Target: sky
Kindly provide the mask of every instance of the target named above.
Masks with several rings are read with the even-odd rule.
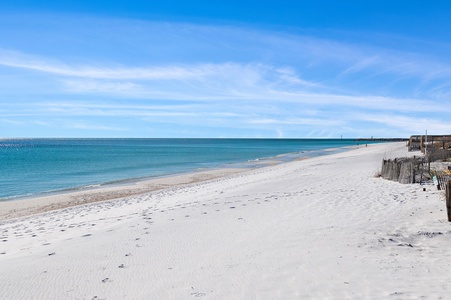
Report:
[[[451,134],[451,1],[386,1],[324,1],[264,1],[199,1],[104,1],[92,0],[44,1],[6,0],[0,2],[0,138],[44,137],[67,138],[327,138],[408,137],[413,134]]]

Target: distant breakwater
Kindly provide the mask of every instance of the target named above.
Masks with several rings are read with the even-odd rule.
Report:
[[[381,142],[394,142],[409,141],[409,139],[407,138],[359,138],[357,139],[354,140],[360,142],[366,141]]]

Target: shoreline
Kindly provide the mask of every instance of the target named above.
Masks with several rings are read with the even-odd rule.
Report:
[[[133,162],[137,166],[144,164],[144,168],[127,168],[119,161],[117,166],[110,172],[101,165],[93,168],[88,167],[96,161],[104,163],[109,166],[108,160],[104,161],[99,157],[94,161],[90,160],[90,155],[88,158],[78,157],[78,165],[73,163],[65,170],[78,169],[82,173],[87,171],[86,175],[78,176],[73,172],[51,167],[49,168],[44,164],[40,164],[38,159],[36,163],[32,161],[28,162],[28,156],[21,158],[21,154],[11,153],[11,157],[19,155],[17,160],[27,162],[32,166],[26,172],[22,171],[17,173],[12,169],[1,175],[11,179],[5,181],[0,192],[0,201],[12,201],[88,189],[100,186],[107,186],[162,177],[207,170],[226,168],[249,168],[258,167],[266,161],[282,160],[287,161],[294,160],[299,157],[320,155],[331,150],[324,147],[323,143],[330,144],[330,148],[335,147],[335,142],[312,143],[307,145],[300,144],[294,147],[289,140],[282,140],[281,148],[273,147],[278,144],[271,144],[268,150],[261,151],[267,146],[268,138],[257,144],[256,152],[236,150],[230,157],[224,152],[224,160],[219,156],[198,160],[198,157],[190,164],[190,155],[187,160],[179,159],[176,155],[177,164],[161,163],[145,159]],[[40,145],[44,145],[53,151],[60,145],[51,139],[30,139],[31,142],[23,144],[17,143],[17,147],[26,147]],[[107,142],[122,146],[116,139],[105,139],[105,141],[93,143],[93,147],[98,147],[101,151]],[[62,139],[67,149],[71,149],[78,145],[71,139]],[[158,147],[167,147],[172,143],[183,143],[177,139],[170,139],[168,143],[157,144]],[[14,169],[25,170],[22,165],[12,162],[10,165],[6,159],[6,167],[15,166]],[[15,146],[6,144],[5,149],[0,144],[0,150],[5,150],[8,158],[8,154]],[[64,150],[58,160],[58,166],[63,166],[59,160],[70,154],[70,150]],[[218,140],[222,151],[227,148],[227,143]],[[355,146],[355,144],[349,145],[349,141],[345,141],[345,145],[339,147]],[[233,158],[236,153],[244,152],[240,160],[239,155]],[[253,143],[244,145],[243,149],[248,149]],[[205,145],[207,150],[211,147],[211,142]],[[153,146],[151,144],[144,144],[146,149]],[[125,156],[131,152],[121,150]],[[51,170],[40,173],[41,166],[45,170]],[[138,150],[140,155],[146,151]],[[60,174],[56,179],[54,174]],[[47,144],[42,141],[50,140]],[[87,162],[85,168],[84,158]]]
[[[199,182],[211,180],[224,177],[228,175],[235,174],[249,170],[244,168],[240,169],[224,168],[205,171],[192,172],[184,174],[172,175],[143,180],[130,180],[130,182],[121,184],[114,184],[84,189],[78,189],[75,191],[70,191],[35,197],[29,197],[0,202],[0,221],[23,217],[81,205],[112,200],[118,200],[133,196],[137,196],[169,188],[188,185]]]
[[[43,192],[35,195],[21,196],[14,198],[0,200],[0,221],[28,216],[85,204],[113,200],[117,200],[133,196],[136,196],[157,191],[168,188],[177,187],[224,177],[235,174],[275,165],[288,163],[293,161],[297,161],[349,151],[363,146],[345,146],[337,148],[328,148],[320,150],[314,150],[279,154],[279,155],[271,157],[257,159],[250,161],[230,163],[217,168],[164,175],[162,176],[119,180],[113,183],[95,184],[77,188],[57,191]]]

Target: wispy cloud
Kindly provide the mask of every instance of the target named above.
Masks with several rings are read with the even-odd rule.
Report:
[[[46,117],[52,120],[63,117],[71,119],[61,127],[83,130],[127,131],[126,126],[115,126],[121,122],[170,123],[180,128],[187,124],[193,127],[258,129],[273,130],[275,135],[288,136],[300,131],[303,135],[330,136],[336,131],[358,133],[365,125],[377,123],[380,128],[396,128],[398,133],[411,122],[417,124],[406,128],[418,129],[428,123],[441,130],[449,129],[444,121],[434,122],[433,114],[442,120],[444,115],[451,113],[451,104],[446,101],[451,92],[451,63],[447,57],[434,57],[420,50],[413,52],[400,47],[392,48],[374,44],[317,37],[313,35],[250,29],[230,26],[206,26],[177,23],[163,23],[123,20],[92,20],[81,29],[71,29],[76,36],[83,38],[89,30],[92,40],[100,39],[102,43],[79,42],[89,48],[77,56],[66,54],[70,45],[47,54],[17,49],[0,48],[0,80],[1,89],[6,90],[9,86],[20,87],[23,81],[27,83],[27,89],[8,89],[9,95],[0,95],[0,118],[12,121],[27,117],[37,122]],[[60,31],[51,38],[60,39]],[[115,29],[115,35],[110,34],[112,25]]]
[[[149,80],[156,79],[160,80],[167,79],[182,79],[203,76],[213,71],[209,65],[201,66],[197,68],[186,68],[175,66],[139,68],[121,67],[112,68],[110,67],[100,67],[88,66],[72,65],[55,62],[50,62],[40,58],[16,52],[2,50],[0,53],[0,65],[17,68],[32,70],[62,76],[101,79],[126,79]]]
[[[317,119],[309,118],[291,118],[289,119],[255,119],[247,121],[250,124],[258,124],[256,125],[262,124],[269,125],[273,124],[278,125],[303,125],[326,126],[342,126],[345,122],[342,120],[325,119],[315,118]]]
[[[202,76],[182,79],[176,77],[171,79],[164,77],[164,83],[157,79],[137,82],[132,82],[84,79],[62,79],[65,88],[68,92],[87,94],[106,94],[124,97],[131,97],[147,99],[199,101],[210,101],[226,100],[231,101],[242,100],[275,101],[279,103],[300,103],[312,105],[336,105],[366,109],[393,111],[428,112],[438,112],[451,111],[451,104],[436,104],[426,99],[415,99],[377,96],[369,95],[348,95],[323,93],[327,88],[320,84],[303,80],[291,69],[258,64],[238,64],[227,63],[215,65],[199,65],[185,66],[185,74],[203,74]],[[131,73],[133,70],[125,70],[124,74]],[[159,70],[165,70],[161,66]],[[439,94],[441,90],[434,92]]]
[[[38,120],[26,120],[20,119],[22,120],[6,118],[1,118],[0,121],[0,123],[4,123],[12,125],[27,126],[31,126],[29,125],[36,126],[34,125],[43,126],[50,126],[53,124],[50,122]]]
[[[362,121],[379,123],[385,127],[390,127],[394,128],[399,131],[405,132],[408,134],[416,134],[424,132],[426,130],[432,134],[436,134],[447,133],[451,132],[451,125],[447,119],[435,118],[431,117],[427,118],[419,117],[412,117],[400,115],[392,114],[388,115],[376,114],[361,114],[357,117]]]
[[[372,67],[376,66],[381,65],[380,57],[376,56],[370,56],[372,57],[367,57],[357,61],[352,65],[343,71],[340,75],[346,75],[346,74],[358,72],[366,69]]]
[[[86,79],[80,80],[63,79],[61,81],[68,92],[83,93],[95,93],[99,92],[108,93],[116,93],[125,94],[138,93],[143,90],[142,84],[135,83],[131,82],[115,82],[107,81],[85,80]]]
[[[107,126],[103,125],[91,124],[85,122],[75,121],[72,121],[68,122],[63,122],[62,126],[63,126],[68,129],[72,129],[91,130],[96,130],[96,131],[100,130],[105,131],[103,130],[110,131],[126,131],[127,129],[125,128],[113,126]]]

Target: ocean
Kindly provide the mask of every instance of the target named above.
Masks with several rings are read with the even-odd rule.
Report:
[[[19,198],[108,184],[120,183],[124,181],[164,176],[206,169],[229,167],[256,167],[266,160],[290,160],[305,156],[315,156],[327,154],[326,149],[358,145],[358,141],[351,139],[0,139],[0,200],[11,200]]]

